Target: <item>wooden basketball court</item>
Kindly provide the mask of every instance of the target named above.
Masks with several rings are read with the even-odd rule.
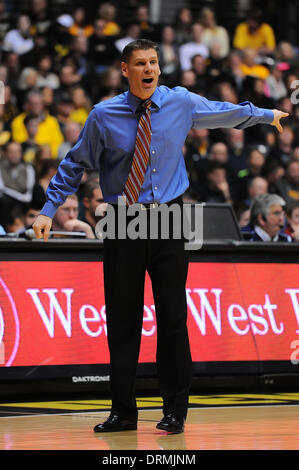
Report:
[[[0,403],[0,450],[169,450],[299,450],[299,393],[285,393],[283,394],[243,394],[194,396],[190,397],[190,408],[184,434],[171,435],[156,429],[156,423],[162,418],[161,399],[156,397],[142,398],[138,404],[141,408],[139,414],[138,431],[98,434],[93,432],[93,426],[107,418],[110,404],[109,400],[80,400],[53,402],[9,403]]]

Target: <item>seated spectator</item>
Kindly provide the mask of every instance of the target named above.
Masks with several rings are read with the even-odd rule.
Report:
[[[2,44],[4,38],[6,34],[11,28],[11,18],[10,13],[9,13],[7,8],[6,1],[4,0],[0,0],[0,43]]]
[[[32,26],[34,31],[34,35],[41,34],[47,34],[48,30],[50,27],[52,19],[51,14],[49,7],[48,0],[31,0],[30,5],[30,9],[29,13],[31,20]]]
[[[251,179],[257,176],[261,176],[265,162],[265,156],[260,148],[252,147],[254,148],[249,149],[246,160],[247,164],[245,169],[240,170],[238,173],[240,193],[240,198],[245,201],[248,197],[248,189],[249,183]]]
[[[10,86],[12,90],[16,89],[20,74],[21,70],[21,66],[18,54],[12,51],[8,52],[6,52],[4,56],[4,63],[7,68],[7,79],[6,84]]]
[[[40,90],[41,92],[43,102],[45,111],[48,114],[54,114],[54,90],[51,88],[45,87]]]
[[[199,91],[196,86],[196,75],[194,71],[192,70],[186,70],[181,72],[181,75],[179,83],[180,85],[181,86],[187,89],[191,92],[196,93]]]
[[[195,74],[196,78],[196,88],[199,92],[200,94],[205,96],[205,95],[209,93],[211,85],[211,81],[209,76],[208,74],[208,70],[206,58],[199,54],[197,54],[192,57],[191,62],[192,70]]]
[[[10,127],[6,121],[5,123],[5,117],[4,119],[5,111],[5,106],[4,104],[0,104],[0,148],[5,145],[6,145],[8,141],[9,141],[11,136]]]
[[[78,197],[74,194],[67,197],[64,203],[60,206],[58,208],[53,219],[52,230],[53,231],[84,232],[87,238],[95,239],[95,236],[91,227],[89,224],[78,219],[79,207],[78,201]]]
[[[248,16],[245,22],[239,24],[236,29],[233,40],[233,47],[237,49],[253,49],[260,55],[269,55],[273,54],[276,45],[276,41],[274,31],[270,25],[262,21],[262,11],[255,9]]]
[[[240,229],[247,227],[250,221],[250,208],[246,205],[248,204],[237,202],[234,206],[234,208],[236,215],[238,223]]]
[[[84,36],[75,36],[72,41],[70,50],[69,54],[66,58],[66,64],[68,59],[72,60],[72,63],[75,63],[76,65],[77,72],[81,79],[86,80],[89,72],[88,51],[88,37]]]
[[[79,123],[72,121],[70,121],[65,124],[64,131],[64,141],[60,146],[58,150],[58,155],[57,159],[60,161],[61,160],[65,157],[67,153],[76,143],[79,137],[82,128]]]
[[[93,25],[88,23],[86,19],[86,12],[84,8],[80,6],[78,6],[74,11],[72,15],[74,21],[72,25],[69,29],[69,32],[71,36],[78,37],[83,36],[87,38],[92,34],[93,34],[94,30]]]
[[[89,114],[92,108],[91,103],[83,87],[75,86],[71,91],[71,96],[73,107],[70,116],[71,121],[75,122],[83,127]]]
[[[30,29],[31,25],[29,16],[24,14],[20,14],[17,19],[17,24],[15,29],[8,31],[4,38],[2,46],[3,51],[8,52],[13,52],[18,55],[24,54],[28,52],[32,49],[34,44]]]
[[[298,146],[294,148],[292,153],[291,160],[294,160],[299,161],[299,148]]]
[[[276,161],[285,166],[291,159],[295,141],[295,137],[293,129],[289,126],[283,126],[283,131],[277,135],[276,142],[275,144],[269,153],[267,160],[270,161]]]
[[[189,132],[188,137],[186,142],[187,146],[186,151],[186,156],[189,154],[195,162],[200,159],[204,159],[208,157],[209,148],[211,143],[209,138],[210,134],[210,129],[191,128]]]
[[[81,77],[77,71],[74,64],[67,63],[61,66],[59,73],[59,79],[60,85],[58,89],[56,89],[54,94],[56,103],[60,103],[61,97],[66,95],[66,94],[70,95],[72,88],[80,84]]]
[[[36,91],[37,92],[39,91],[37,85],[38,78],[38,74],[36,69],[32,67],[27,67],[22,70],[17,85],[16,95],[17,99],[18,108],[21,109],[24,107],[24,102],[28,93]]]
[[[116,15],[117,11],[115,5],[114,7],[113,3],[107,2],[103,2],[100,6],[98,10],[98,17],[106,22],[105,26],[104,31],[105,36],[114,36],[119,35],[121,30],[120,27],[116,21]]]
[[[58,75],[52,72],[53,68],[52,58],[50,54],[45,54],[41,55],[37,61],[36,67],[37,73],[37,87],[41,89],[45,87],[50,88],[56,90],[60,85],[60,81]]]
[[[23,232],[27,229],[32,227],[32,225],[36,219],[39,214],[41,209],[42,209],[42,206],[37,203],[37,202],[33,200],[28,205],[25,213],[23,217],[22,218],[24,225],[24,227]],[[22,227],[21,230],[18,230],[20,236],[22,233]]]
[[[36,174],[36,180],[35,184],[33,188],[32,200],[41,208],[46,201],[46,192],[49,184],[52,177],[56,174],[59,162],[50,158],[45,158],[36,162],[35,166]],[[38,153],[36,157],[40,158]]]
[[[69,32],[70,27],[72,26],[74,22],[72,16],[68,14],[63,14],[58,16],[51,26],[48,31],[49,45],[50,50],[53,51],[59,61],[69,54],[71,46],[72,38],[73,38]]]
[[[12,209],[5,214],[3,226],[4,229],[7,234],[15,234],[16,236],[25,229],[24,218],[24,214],[22,210],[17,206],[13,206]]]
[[[285,175],[278,180],[276,184],[276,191],[288,204],[291,200],[295,199],[299,199],[299,161],[294,161],[292,160],[287,163]]]
[[[228,101],[234,104],[238,104],[238,95],[236,90],[235,89],[229,82],[225,81],[220,81],[217,86],[217,92],[221,101]]]
[[[269,187],[268,181],[264,178],[260,176],[255,176],[249,181],[247,189],[248,193],[248,197],[245,201],[241,201],[248,207],[250,207],[252,202],[255,198],[258,195],[262,194],[266,194],[270,191],[268,191]]]
[[[284,225],[284,210],[285,202],[281,197],[276,194],[262,194],[257,196],[253,201],[250,210],[250,222],[248,226],[242,228],[242,232],[247,232],[247,238],[249,241],[284,242],[289,242],[293,239],[288,235],[282,232],[282,229]]]
[[[234,188],[230,186],[227,175],[227,172],[225,166],[215,161],[211,161],[208,165],[206,172],[206,179],[204,182],[200,183],[198,192],[200,201],[203,202],[228,203],[233,203],[234,192]]]
[[[231,188],[234,188],[233,194],[235,200],[238,196],[238,189],[237,191],[238,184],[238,180],[237,175],[233,168],[229,164],[229,156],[228,149],[227,145],[223,142],[215,142],[210,148],[208,155],[208,160],[212,162],[217,162],[225,168],[228,181]]]
[[[253,49],[243,49],[241,57],[242,57],[242,61],[240,65],[240,71],[245,77],[248,76],[265,79],[270,75],[269,69],[265,66],[257,63],[257,52]]]
[[[241,94],[241,99],[244,101],[248,101],[252,102],[256,106],[263,108],[272,109],[275,107],[275,103],[273,99],[268,96],[268,90],[267,85],[265,80],[261,78],[251,76],[247,76],[243,81],[243,90]]]
[[[271,70],[271,74],[267,77],[266,82],[269,89],[269,95],[273,100],[277,101],[286,96],[287,96],[287,89],[284,80],[284,72],[289,66],[284,63],[276,63]]]
[[[135,17],[133,19],[134,23],[136,21],[140,28],[142,38],[151,40],[155,42],[160,42],[161,38],[160,37],[160,32],[158,28],[150,21],[149,8],[145,3],[141,3],[136,9],[135,13]]]
[[[232,84],[238,91],[238,92],[242,91],[243,85],[243,81],[245,76],[241,69],[242,59],[242,51],[232,50],[224,64],[224,69],[223,71],[224,75]]]
[[[244,169],[247,165],[246,162],[245,143],[244,130],[242,129],[231,128],[225,130],[225,138],[228,148],[228,153],[229,155],[228,160],[228,164],[232,169],[238,173],[239,171]]]
[[[97,19],[94,24],[94,32],[88,39],[89,59],[93,65],[96,72],[100,74],[107,70],[107,68],[115,63],[120,56],[120,54],[110,37],[105,35],[106,20],[101,19]]]
[[[27,163],[31,163],[34,162],[37,150],[39,149],[39,145],[35,141],[36,135],[38,131],[39,121],[38,117],[29,116],[29,115],[24,118],[24,123],[28,136],[27,140],[20,145],[22,145],[23,161]]]
[[[22,148],[20,143],[11,141],[6,145],[4,155],[0,160],[0,193],[5,200],[1,202],[5,204],[11,202],[22,209],[26,208],[26,203],[32,200],[32,194],[35,181],[35,173],[33,167],[29,164],[22,162]]]
[[[64,133],[64,130],[67,123],[71,121],[71,113],[73,110],[73,104],[72,99],[69,93],[65,92],[65,93],[61,94],[59,98],[59,99],[56,100],[55,115],[60,127],[62,134]]]
[[[285,62],[291,65],[296,65],[297,63],[297,56],[295,48],[292,44],[286,41],[281,41],[278,45],[275,52],[275,57],[277,61],[281,62]]]
[[[84,212],[84,216],[82,220],[87,223],[91,226],[94,233],[96,235],[95,229],[98,221],[104,216],[104,212],[106,211],[107,203],[104,202],[103,196],[98,180],[91,180],[86,182],[84,189],[83,198]]]
[[[11,88],[9,85],[6,85],[4,89],[4,103],[5,101],[4,110],[4,119],[5,123],[9,126],[10,129],[10,124],[13,118],[18,114],[18,110],[16,97]]]
[[[191,29],[193,21],[193,18],[191,9],[187,7],[182,7],[177,10],[175,17],[174,24],[173,22],[173,27],[176,33],[176,39],[179,45],[192,41],[192,33]]]
[[[136,22],[132,22],[126,26],[125,32],[125,36],[120,37],[120,38],[115,41],[115,46],[121,54],[123,50],[126,45],[131,42],[141,37],[141,32],[139,24]]]
[[[180,46],[179,51],[180,64],[183,71],[191,69],[192,65],[191,60],[193,56],[197,54],[201,55],[206,58],[209,56],[209,51],[206,45],[202,43],[201,37],[203,30],[203,26],[198,22],[194,22],[192,25],[192,41],[191,41]]]
[[[287,224],[284,230],[284,233],[290,236],[291,236],[294,241],[299,241],[299,200],[293,200],[287,204],[285,209],[286,217]]]
[[[293,122],[293,115],[292,117],[293,111],[293,104],[291,98],[288,96],[281,98],[278,103],[278,109],[282,110],[281,111],[289,113],[290,116],[287,119],[286,123],[288,123],[288,124]]]
[[[98,99],[105,97],[111,97],[115,96],[123,91],[123,87],[122,76],[120,68],[115,66],[110,66],[102,75],[101,86],[99,90],[99,94]]]
[[[217,25],[215,14],[213,10],[209,8],[205,8],[201,11],[200,20],[204,27],[204,30],[201,37],[203,43],[210,49],[211,49],[216,42],[219,46],[219,50],[218,53],[220,58],[222,59],[228,56],[230,47],[230,41],[228,33],[226,29],[222,26]]]
[[[161,80],[164,80],[168,86],[172,84],[175,85],[175,81],[177,80],[180,69],[180,65],[178,55],[178,45],[176,42],[176,32],[173,27],[168,25],[164,25],[162,32],[162,37],[161,42],[159,46],[159,61],[161,72]]]
[[[276,184],[285,173],[285,169],[284,167],[280,162],[276,161],[266,161],[262,171],[262,176],[267,180],[269,189],[268,193],[274,193],[277,191]]]
[[[24,107],[24,112],[15,117],[11,123],[12,135],[13,140],[20,143],[26,142],[28,135],[24,122],[26,116],[35,117],[39,119],[39,124],[35,139],[35,142],[40,145],[48,144],[50,146],[53,158],[57,158],[58,147],[63,141],[63,136],[60,130],[58,122],[56,118],[48,114],[45,110],[42,96],[40,92],[32,92],[27,95]]]

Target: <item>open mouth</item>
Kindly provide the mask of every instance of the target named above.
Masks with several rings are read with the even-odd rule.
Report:
[[[153,78],[151,77],[149,78],[144,78],[142,81],[145,83],[149,84],[153,82]]]

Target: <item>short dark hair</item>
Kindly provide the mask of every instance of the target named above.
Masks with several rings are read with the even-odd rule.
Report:
[[[95,179],[90,179],[92,180],[87,181],[84,186],[84,197],[87,197],[88,199],[92,199],[94,190],[100,188],[99,184],[99,180]]]
[[[132,54],[135,50],[143,50],[154,49],[157,53],[157,55],[159,51],[159,47],[158,44],[149,40],[145,39],[137,39],[127,44],[123,50],[121,57],[121,61],[126,63],[129,61]]]

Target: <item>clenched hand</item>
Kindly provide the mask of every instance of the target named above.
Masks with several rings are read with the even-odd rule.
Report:
[[[36,238],[41,239],[43,237],[44,241],[48,241],[50,231],[52,224],[52,220],[50,217],[43,215],[39,215],[32,226],[34,230]]]

